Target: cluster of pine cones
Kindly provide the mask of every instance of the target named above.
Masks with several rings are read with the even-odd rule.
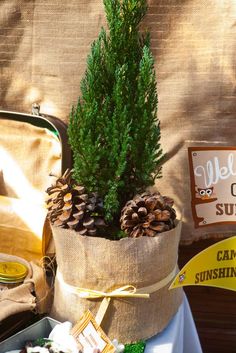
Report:
[[[103,203],[101,198],[95,193],[87,193],[84,187],[75,183],[72,178],[72,171],[67,170],[56,182],[53,186],[49,187],[46,191],[48,195],[46,202],[48,210],[48,217],[52,225],[64,228],[68,228],[76,230],[81,235],[85,235],[96,236],[100,230],[107,226],[103,217]],[[162,195],[158,192],[152,193],[146,192],[140,195],[136,195],[132,200],[128,201],[122,210],[120,221],[122,230],[130,237],[135,237],[145,236],[154,237],[159,233],[167,231],[175,227],[176,211],[172,208],[174,201],[170,198]]]

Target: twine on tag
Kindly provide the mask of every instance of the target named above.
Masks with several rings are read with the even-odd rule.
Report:
[[[178,269],[177,264],[174,269],[163,279],[152,285],[138,289],[132,285],[129,284],[118,288],[110,292],[106,292],[95,290],[78,287],[70,285],[65,282],[61,273],[57,270],[57,278],[59,282],[63,285],[65,289],[71,293],[77,294],[80,298],[87,299],[96,299],[103,298],[97,313],[96,318],[96,322],[100,325],[104,317],[109,305],[111,298],[142,298],[146,299],[150,298],[150,294],[155,292],[166,286],[174,277]]]

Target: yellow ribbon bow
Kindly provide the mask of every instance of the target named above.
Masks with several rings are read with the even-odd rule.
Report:
[[[132,285],[126,285],[109,292],[105,292],[101,291],[82,288],[77,287],[76,290],[77,294],[82,298],[88,299],[92,299],[103,298],[102,302],[100,305],[99,309],[95,318],[97,323],[100,325],[103,319],[106,312],[111,299],[112,298],[149,298],[149,294],[145,294],[137,293],[137,289]]]
[[[70,285],[65,282],[61,273],[57,270],[57,277],[59,281],[68,291],[72,293],[76,293],[80,298],[89,299],[96,299],[103,298],[96,316],[96,322],[100,325],[103,319],[109,305],[111,298],[149,298],[151,295],[146,293],[152,293],[157,291],[162,288],[168,284],[175,274],[177,269],[177,264],[174,269],[164,278],[158,282],[152,285],[145,287],[137,289],[132,285],[126,285],[109,292],[106,292],[78,287]]]
[[[113,298],[111,297],[122,298],[149,298],[149,294],[141,293],[137,293],[137,289],[132,285],[125,285],[110,292],[106,292],[76,287],[76,291],[81,298],[89,299],[104,298]]]

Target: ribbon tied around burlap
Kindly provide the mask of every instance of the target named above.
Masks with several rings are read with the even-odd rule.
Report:
[[[106,292],[97,290],[82,288],[70,285],[65,282],[63,278],[61,273],[57,270],[57,277],[60,283],[70,292],[77,294],[80,298],[89,299],[96,299],[103,298],[95,319],[99,326],[100,325],[104,317],[110,302],[111,298],[144,298],[148,299],[151,293],[155,292],[167,285],[173,278],[177,272],[178,266],[176,265],[172,272],[160,281],[152,285],[145,287],[137,289],[135,286],[128,284],[111,291]]]
[[[121,298],[129,298],[129,297],[133,298],[137,297],[138,298],[149,298],[150,294],[145,294],[137,293],[136,294],[137,290],[133,285],[125,285],[110,292],[106,292],[88,289],[80,288],[76,288],[76,290],[78,294],[81,298],[89,299],[104,298],[114,298],[112,297]]]
[[[149,294],[146,294],[136,293],[137,289],[132,285],[126,285],[109,292],[106,292],[94,290],[81,288],[76,287],[76,292],[78,293],[79,297],[86,299],[92,299],[103,298],[103,299],[100,306],[95,318],[96,322],[100,325],[104,317],[109,305],[111,298],[149,298]]]

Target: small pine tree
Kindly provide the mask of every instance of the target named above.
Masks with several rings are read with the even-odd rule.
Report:
[[[157,104],[158,104],[154,66],[154,62],[150,49],[149,34],[141,35],[139,31],[139,25],[147,10],[146,0],[104,0],[104,4],[109,28],[109,36],[103,28],[97,40],[92,44],[91,51],[87,61],[87,69],[81,84],[81,90],[82,98],[79,98],[77,106],[72,108],[68,129],[69,141],[72,148],[74,159],[74,178],[78,183],[82,184],[90,191],[96,191],[104,198],[105,219],[110,222],[116,221],[119,217],[120,210],[127,200],[133,197],[137,193],[154,184],[156,178],[160,176],[161,166],[163,155],[160,145],[160,129],[157,117]]]

